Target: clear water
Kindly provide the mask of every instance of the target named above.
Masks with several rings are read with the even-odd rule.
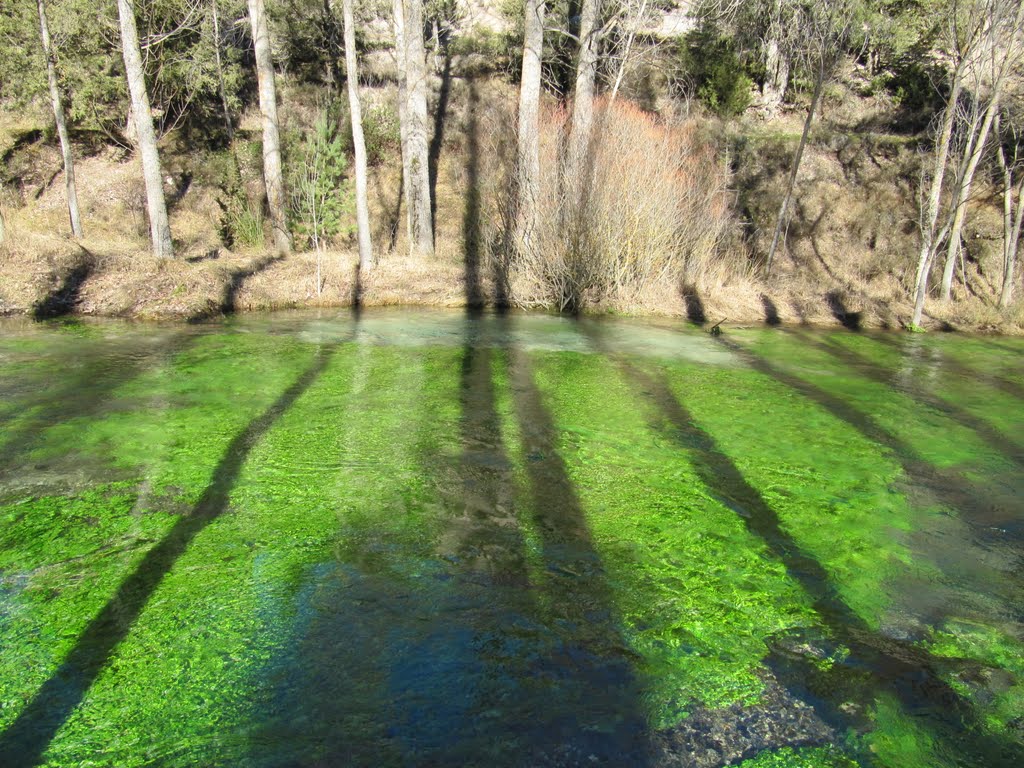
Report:
[[[747,329],[717,337],[673,324],[412,311],[281,313],[191,327],[101,323],[0,323],[0,760],[3,766],[419,766],[1020,766],[1024,752],[1024,341],[944,335],[913,336]]]

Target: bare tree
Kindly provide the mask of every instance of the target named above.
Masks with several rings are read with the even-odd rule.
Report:
[[[234,129],[231,117],[225,84],[221,52],[222,43],[220,30],[218,0],[211,0],[211,5],[215,62],[218,80],[218,89],[222,105],[226,131],[229,142],[233,141]]]
[[[539,106],[541,89],[543,37],[546,0],[525,0],[525,32],[519,102],[517,152],[517,207],[519,226],[518,234],[521,246],[526,251],[531,251],[531,240],[536,229],[540,179]]]
[[[360,269],[368,269],[373,266],[373,258],[368,209],[367,184],[367,158],[362,124],[361,109],[358,87],[358,71],[356,54],[353,0],[342,0],[342,10],[348,96],[355,161],[355,180],[357,231]]]
[[[962,230],[975,174],[994,121],[998,113],[1003,88],[1009,75],[1021,55],[1017,40],[1024,14],[1024,2],[997,0],[985,4],[985,33],[980,52],[989,65],[983,67],[980,61],[975,66],[975,85],[972,103],[976,105],[965,145],[960,171],[957,175],[953,193],[952,219],[948,239],[947,255],[943,273],[941,295],[943,300],[950,300],[955,267],[962,248]]]
[[[592,131],[600,30],[599,26],[601,6],[600,0],[583,0],[579,33],[579,47],[572,117],[572,132],[573,156],[578,159],[582,158],[590,141]]]
[[[162,182],[162,172],[143,66],[132,0],[117,0],[123,56],[138,150],[141,157],[147,200],[147,209],[150,227],[152,248],[155,257],[173,257],[173,246]]]
[[[427,75],[425,46],[423,34],[423,0],[394,0],[393,8],[399,76],[399,114],[401,129],[404,186],[411,252],[421,255],[432,255],[434,251],[429,170],[429,148],[427,136]]]
[[[291,237],[287,227],[285,207],[285,191],[283,179],[275,78],[271,50],[271,44],[264,0],[247,0],[254,44],[260,105],[263,121],[263,171],[268,205],[276,250],[281,254],[289,254],[292,249]]]
[[[42,45],[47,67],[48,82],[52,106],[64,164],[67,202],[72,232],[75,238],[81,238],[83,235],[78,202],[73,156],[56,72],[55,55],[49,32],[44,0],[37,0]]]
[[[846,0],[821,0],[802,9],[802,16],[798,19],[799,27],[804,38],[800,47],[806,57],[805,67],[814,77],[814,90],[795,157],[777,218],[773,237],[766,261],[766,272],[770,275],[781,236],[788,223],[789,210],[797,177],[813,120],[819,105],[824,85],[833,74],[849,35],[850,9]]]
[[[1016,269],[1017,256],[1024,219],[1024,152],[1022,152],[1022,130],[1019,123],[1014,122],[1007,125],[1007,144],[1012,148],[1012,155],[1008,157],[1000,132],[1001,125],[997,125],[996,133],[999,140],[997,155],[1002,178],[1003,216],[1003,266],[1002,283],[998,307],[1006,309],[1013,300],[1013,282]]]
[[[923,188],[919,226],[921,231],[921,240],[914,292],[915,303],[911,321],[911,328],[920,328],[927,293],[929,274],[936,255],[949,231],[949,222],[940,230],[939,225],[941,202],[958,105],[964,91],[966,74],[982,40],[985,30],[983,14],[977,12],[978,3],[991,0],[950,0],[944,25],[948,56],[952,65],[948,72],[949,94],[940,118],[939,128],[932,159],[926,169],[928,180],[926,194]]]

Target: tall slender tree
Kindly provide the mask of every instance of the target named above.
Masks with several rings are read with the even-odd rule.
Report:
[[[225,82],[224,69],[222,58],[222,43],[220,27],[218,0],[211,0],[212,25],[216,72],[217,74],[218,90],[221,102],[226,132],[229,143],[233,141],[234,135],[234,127],[231,117]]]
[[[362,123],[361,108],[358,86],[358,68],[355,41],[355,28],[353,8],[353,0],[342,0],[342,10],[347,86],[355,162],[356,207],[358,247],[360,269],[367,269],[374,266],[368,210],[367,172],[367,157]]]
[[[49,32],[44,0],[37,0],[40,29],[43,51],[46,61],[48,81],[52,107],[61,148],[64,170],[67,202],[71,227],[74,237],[81,238],[83,234],[78,203],[73,156],[56,72],[55,55]]]
[[[423,34],[424,20],[422,0],[393,0],[393,13],[399,74],[399,111],[403,164],[404,187],[411,251],[419,255],[433,255],[434,242],[429,171],[429,148],[427,134],[427,76],[425,43]]]
[[[141,158],[147,201],[147,209],[150,227],[152,250],[155,256],[169,258],[173,256],[173,247],[163,187],[161,165],[146,84],[133,4],[132,0],[117,0],[117,5],[122,44],[122,51],[131,103],[131,113],[136,135],[137,147]]]
[[[546,0],[526,0],[524,42],[519,101],[516,180],[517,188],[518,238],[523,249],[528,250],[532,248],[532,240],[536,227],[540,179],[539,109],[541,86],[543,40]]]
[[[814,78],[814,90],[779,212],[766,261],[766,272],[770,275],[783,231],[788,225],[789,208],[812,123],[819,105],[823,88],[827,80],[832,76],[844,50],[850,27],[849,3],[845,0],[822,0],[803,8],[799,22],[802,36],[801,47],[805,59],[804,67]]]
[[[987,5],[986,38],[984,48],[989,64],[977,79],[991,79],[987,84],[979,82],[974,95],[979,108],[975,112],[978,118],[972,122],[964,153],[962,166],[953,193],[954,201],[941,289],[942,299],[947,301],[951,298],[953,277],[962,246],[962,232],[975,174],[982,157],[987,140],[999,111],[1003,87],[1021,56],[1018,39],[1024,15],[1024,4],[1016,0],[1012,3],[998,0]],[[988,93],[982,93],[986,84]]]
[[[600,40],[599,22],[601,5],[599,0],[583,0],[579,34],[580,41],[574,94],[572,119],[573,155],[580,160],[585,154],[591,138],[592,131],[598,55]]]
[[[285,187],[283,177],[276,88],[269,30],[264,0],[247,0],[248,10],[253,36],[263,133],[263,172],[267,199],[276,250],[281,255],[289,254],[292,249],[292,241],[287,225],[285,205]]]

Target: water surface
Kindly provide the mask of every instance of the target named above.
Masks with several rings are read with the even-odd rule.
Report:
[[[389,310],[362,313],[274,313],[191,327],[104,322],[0,322],[0,765],[485,766],[1016,766],[1024,764],[1024,341],[946,335],[913,336],[800,330],[733,330],[718,338],[677,324]]]

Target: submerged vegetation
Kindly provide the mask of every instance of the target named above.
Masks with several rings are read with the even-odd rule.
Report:
[[[0,754],[5,765],[374,764],[590,764],[682,765],[939,767],[1016,765],[1024,749],[1019,728],[1024,687],[1019,525],[1024,386],[1016,342],[966,338],[745,331],[719,338],[620,322],[369,312],[357,319],[287,315],[181,328],[85,324],[6,327],[1,341],[0,522]]]

